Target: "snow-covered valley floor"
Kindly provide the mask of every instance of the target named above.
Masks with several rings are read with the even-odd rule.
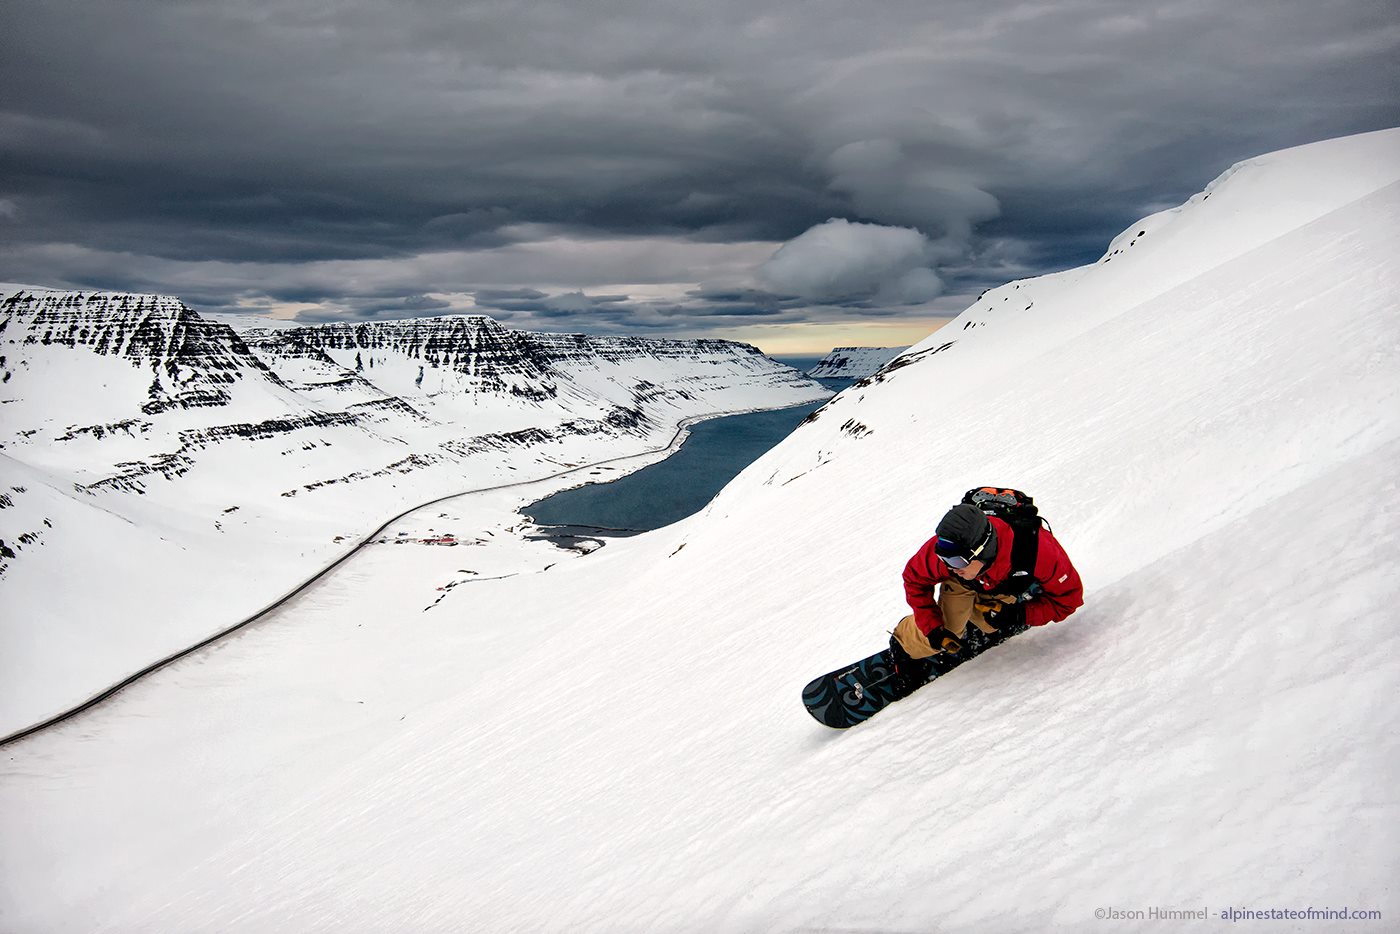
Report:
[[[1224,931],[1223,911],[1322,908],[1382,911],[1374,921],[1248,921],[1269,930],[1386,931],[1398,917],[1400,766],[1397,464],[1400,460],[1400,132],[1388,131],[1252,159],[1182,207],[1134,224],[1097,265],[997,288],[875,382],[853,388],[743,473],[698,516],[583,556],[519,540],[463,577],[465,547],[371,546],[272,617],[128,690],[110,704],[54,731],[0,750],[0,931],[1045,931],[1164,930],[1160,920],[1098,920],[1095,911],[1202,910],[1212,917],[1170,926]],[[846,734],[826,730],[805,716],[798,694],[806,679],[876,649],[904,610],[899,570],[962,490],[983,483],[1015,485],[1034,494],[1085,579],[1087,605],[1067,621],[1025,634]],[[510,523],[515,502],[482,496],[471,521]],[[388,531],[418,534],[453,520],[445,503]]]

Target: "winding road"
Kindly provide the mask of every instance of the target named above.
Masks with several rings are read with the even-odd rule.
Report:
[[[761,411],[769,411],[809,404],[810,400],[788,406],[770,408],[754,408],[688,417],[680,422],[674,436],[666,446],[619,457],[582,465],[542,477],[464,491],[436,498],[414,506],[392,517],[364,536],[341,556],[251,616],[199,642],[155,662],[96,694],[80,704],[23,729],[0,738],[1,748],[61,724],[92,709],[138,681],[231,635],[266,617],[346,562],[394,523],[421,509],[461,497],[533,485],[612,464],[650,457],[659,453],[673,453],[684,441],[692,426],[706,420]]]

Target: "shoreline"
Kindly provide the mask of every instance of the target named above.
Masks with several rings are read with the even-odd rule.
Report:
[[[582,482],[552,491],[540,498],[519,506],[516,511],[530,526],[530,539],[550,541],[559,547],[589,553],[603,547],[609,539],[626,538],[663,528],[700,511],[719,489],[715,490],[691,512],[676,516],[673,509],[664,510],[661,523],[633,515],[631,519],[616,518],[611,521],[604,517],[611,511],[605,507],[601,516],[597,512],[599,505],[596,499],[588,497],[561,511],[574,514],[567,518],[559,518],[559,507],[544,510],[556,514],[552,521],[541,521],[533,512],[539,505],[591,487],[601,489],[620,483],[654,468],[658,468],[683,451],[698,425],[800,408],[818,410],[826,401],[814,400],[791,405],[747,410],[690,420],[677,435],[676,442],[667,449],[664,456],[627,471],[603,477],[591,476]],[[708,488],[714,478],[705,476],[701,485]],[[738,471],[723,478],[720,488]],[[593,548],[579,547],[586,542],[595,543]],[[747,466],[747,460],[738,470]]]

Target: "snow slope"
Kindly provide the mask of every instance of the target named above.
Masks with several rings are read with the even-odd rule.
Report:
[[[486,553],[474,576],[454,549],[371,548],[271,620],[134,688],[84,719],[5,749],[0,764],[0,929],[123,931],[1096,931],[1096,911],[1208,910],[1200,930],[1228,929],[1227,909],[1381,910],[1384,921],[1327,921],[1326,930],[1385,931],[1400,914],[1395,888],[1400,718],[1396,713],[1400,524],[1394,475],[1400,451],[1400,131],[1303,146],[1243,163],[1186,205],[1133,226],[1096,265],[991,291],[958,320],[834,401],[688,520],[575,559],[523,541]],[[970,485],[1011,483],[1034,493],[1085,578],[1088,604],[1068,621],[1025,634],[847,734],[824,730],[799,707],[805,680],[878,647],[904,610],[898,572],[944,511]],[[489,495],[453,505],[464,513],[508,515],[510,502]],[[1163,930],[1146,918],[1107,923],[1115,930]],[[454,518],[435,514],[405,520],[404,533]],[[1275,920],[1269,930],[1315,930],[1318,922]]]
[[[884,365],[904,351],[905,347],[886,348],[882,347],[838,347],[829,352],[816,366],[807,371],[807,375],[814,378],[860,379],[872,376]]]

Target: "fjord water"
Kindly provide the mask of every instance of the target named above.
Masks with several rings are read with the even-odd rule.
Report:
[[[607,530],[646,531],[666,526],[701,510],[734,476],[796,429],[803,419],[826,403],[822,402],[713,419],[695,425],[679,450],[668,458],[612,482],[589,485],[557,493],[520,510],[541,525],[582,527]],[[822,381],[834,389],[844,388],[850,381]]]

